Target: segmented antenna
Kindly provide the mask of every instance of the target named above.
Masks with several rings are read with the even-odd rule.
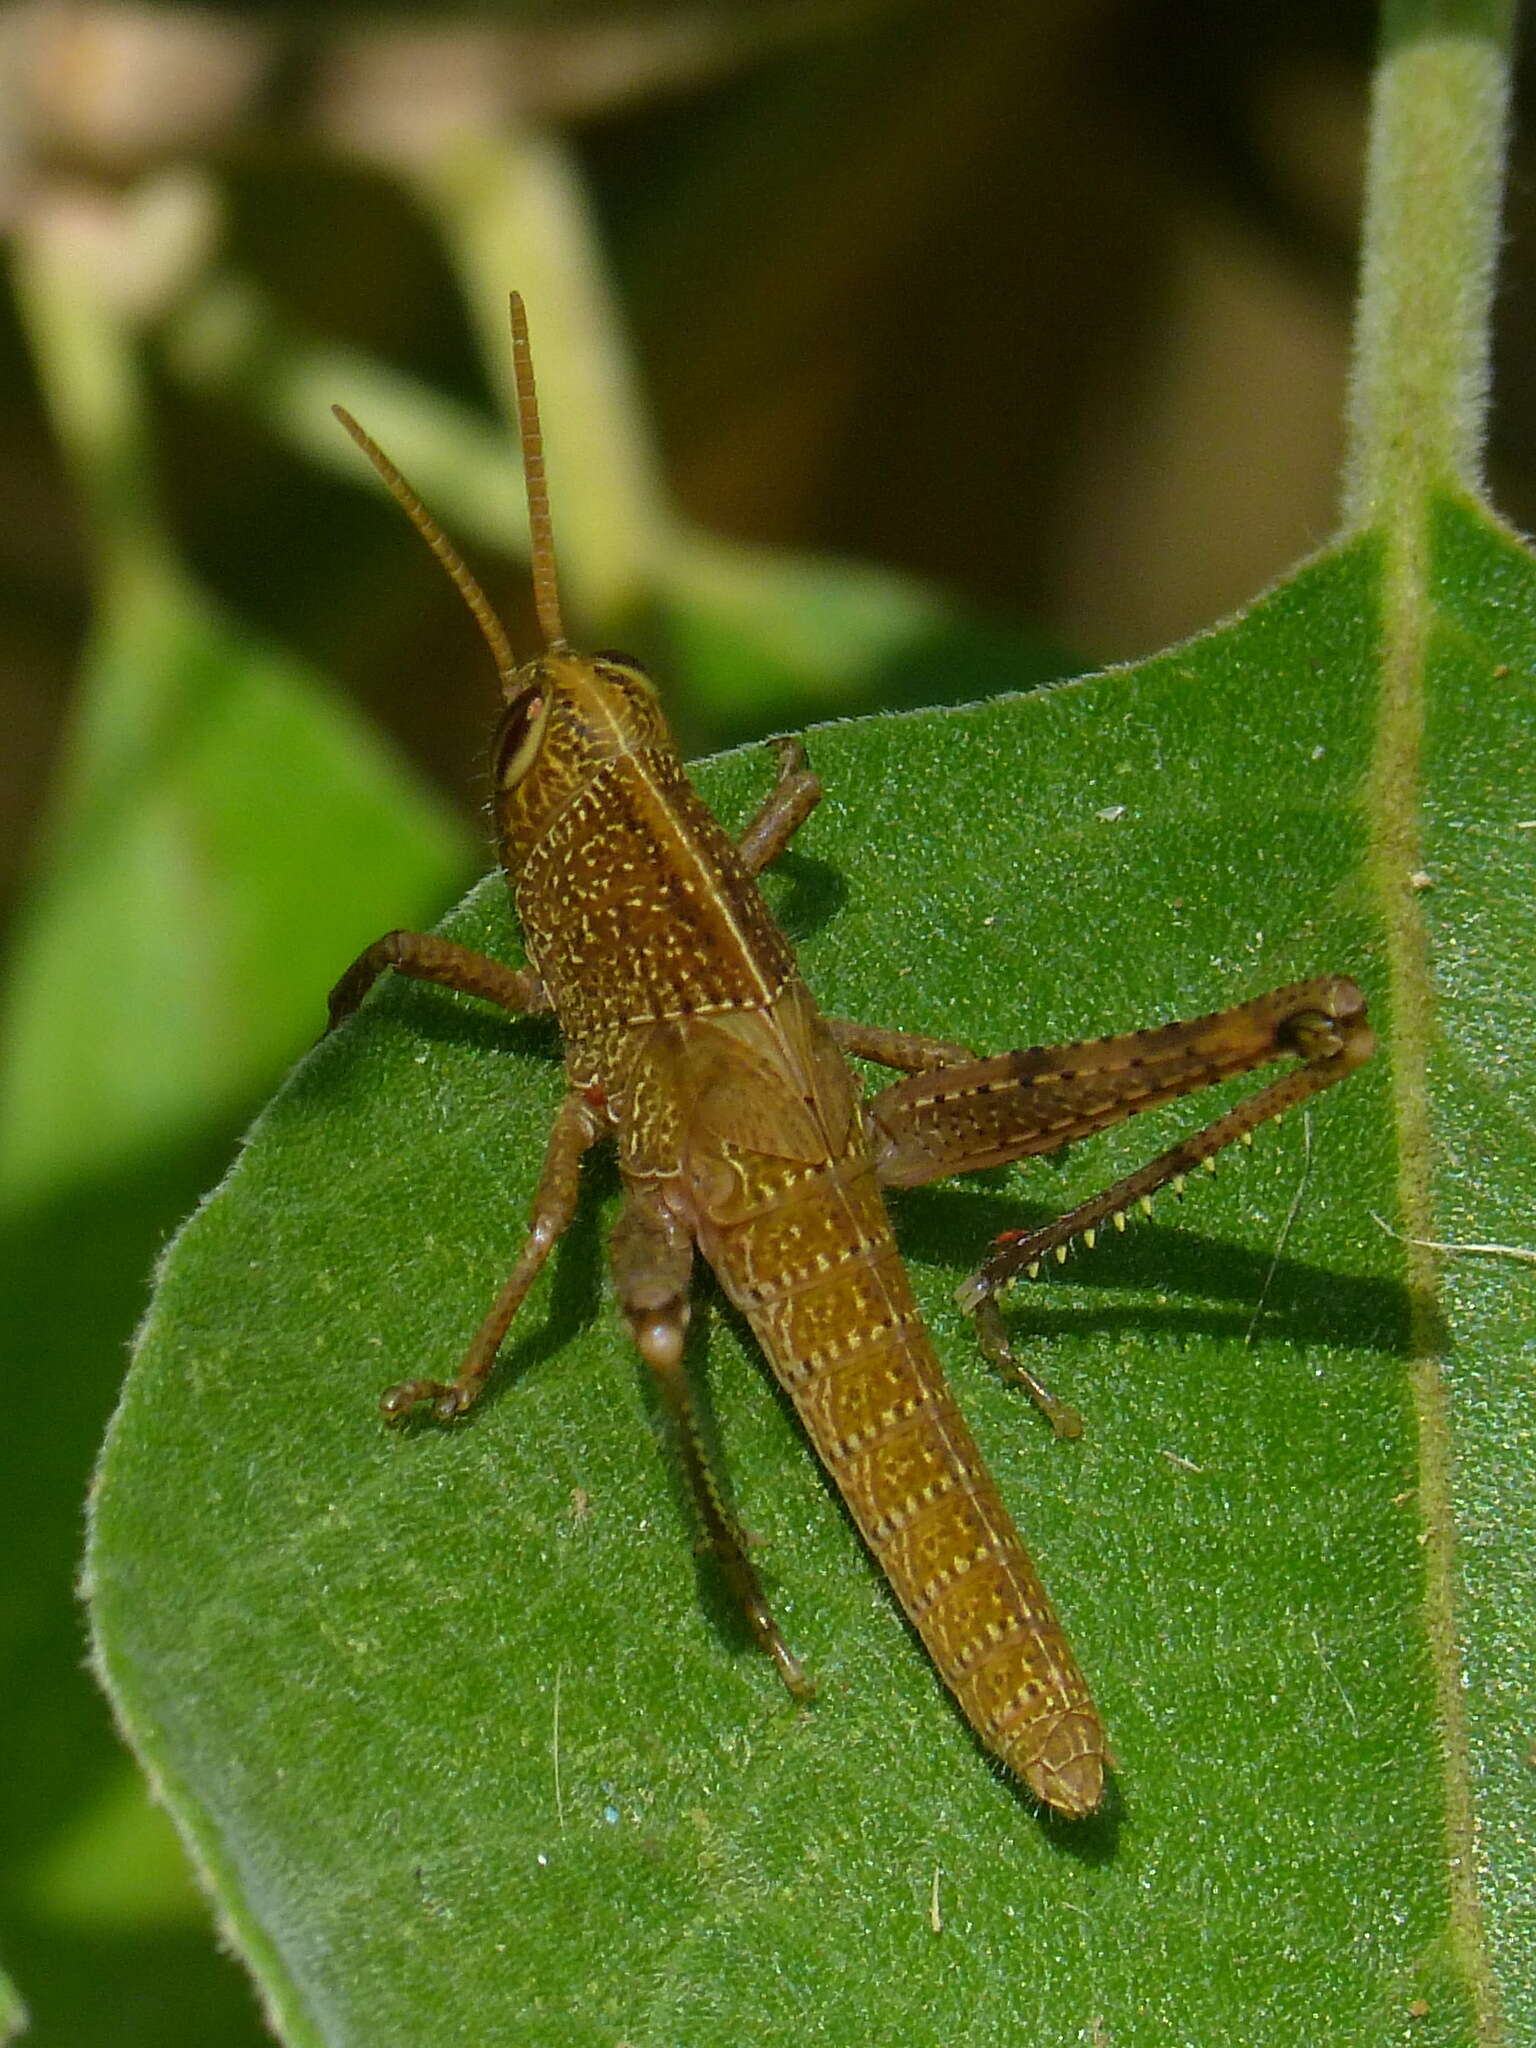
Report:
[[[475,577],[399,470],[345,408],[333,404],[334,414],[374,467],[391,494],[446,571],[469,608],[491,652],[507,695],[518,669],[507,634]]]
[[[555,648],[565,645],[543,454],[542,436],[526,315],[521,295],[514,291],[509,299],[514,381],[530,525],[532,581],[537,616],[548,647]]]

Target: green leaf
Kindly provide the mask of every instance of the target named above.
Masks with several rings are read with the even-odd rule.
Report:
[[[0,1205],[13,1214],[198,1133],[247,1102],[315,1028],[315,993],[335,964],[413,901],[425,902],[464,872],[461,838],[443,811],[313,673],[229,620],[173,562],[150,491],[137,366],[129,334],[92,270],[89,248],[54,232],[22,247],[17,279],[55,421],[78,472],[100,560],[95,619],[36,881],[25,909],[5,992],[6,1057],[0,1069]]]
[[[335,967],[411,903],[427,901],[463,869],[459,838],[434,801],[410,784],[376,737],[295,662],[255,642],[180,579],[150,574],[117,592],[84,680],[86,708],[54,828],[54,849],[29,906],[8,992],[4,1188],[10,1201],[34,1200],[194,1133],[243,1104],[323,1020],[322,992]]]
[[[98,1626],[112,1687],[294,2041],[773,2041],[889,2039],[919,2018],[931,2038],[1147,2039],[1155,2016],[1195,2040],[1360,2042],[1401,2038],[1414,1998],[1432,2009],[1417,2039],[1466,2040],[1472,2011],[1447,1898],[1435,1645],[1425,1640],[1423,1530],[1401,1249],[1370,1218],[1394,1207],[1389,1065],[1383,1059],[1311,1118],[1260,1143],[1252,1162],[1023,1301],[1017,1325],[1091,1422],[1086,1442],[1062,1446],[976,1364],[948,1295],[991,1231],[1086,1192],[1158,1140],[1129,1130],[1054,1184],[928,1190],[894,1205],[923,1299],[1001,1484],[1041,1557],[1107,1715],[1124,1776],[1109,1817],[1074,1830],[1040,1823],[960,1722],[736,1328],[712,1312],[706,1350],[717,1424],[787,1632],[823,1685],[815,1710],[797,1713],[689,1565],[690,1527],[602,1281],[597,1203],[590,1203],[507,1349],[497,1395],[461,1430],[385,1433],[372,1398],[391,1379],[450,1365],[510,1260],[560,1082],[548,1036],[436,991],[393,985],[302,1066],[170,1259],[102,1472],[92,1569]],[[830,794],[770,889],[828,1009],[995,1046],[1183,1015],[1311,971],[1355,970],[1390,1027],[1394,1006],[1362,794],[1378,715],[1379,547],[1364,541],[1318,562],[1235,626],[1145,668],[977,710],[829,728],[812,745]],[[1533,583],[1528,563],[1472,514],[1446,510],[1462,573]],[[505,955],[515,947],[501,885],[488,880],[444,928]],[[748,813],[767,764],[742,755],[715,764],[704,786],[728,820]],[[1493,700],[1500,640],[1454,636]],[[1474,1429],[1462,1455],[1498,1497],[1499,1451]],[[1481,833],[1467,843],[1460,881],[1486,916]]]

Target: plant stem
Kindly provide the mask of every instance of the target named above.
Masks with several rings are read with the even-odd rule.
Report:
[[[1451,1471],[1453,1421],[1440,1358],[1439,1275],[1434,1251],[1435,1146],[1429,1104],[1438,993],[1425,921],[1412,879],[1422,865],[1423,750],[1428,680],[1437,619],[1431,550],[1433,500],[1447,493],[1480,497],[1489,379],[1489,326],[1507,131],[1513,10],[1510,0],[1386,0],[1372,111],[1344,505],[1345,529],[1376,529],[1383,539],[1377,737],[1366,796],[1371,822],[1371,870],[1384,924],[1394,1020],[1391,1073],[1399,1162],[1397,1198],[1408,1244],[1413,1397],[1418,1421],[1418,1489],[1425,1563],[1425,1616],[1444,1758],[1443,1800],[1449,1875],[1449,1946],[1472,2001],[1479,2044],[1504,2038],[1481,1900],[1461,1650]]]
[[[1439,483],[1478,493],[1489,380],[1489,323],[1507,131],[1513,0],[1387,0],[1372,108],[1361,282],[1351,389],[1344,511],[1345,528],[1417,521],[1427,488]]]

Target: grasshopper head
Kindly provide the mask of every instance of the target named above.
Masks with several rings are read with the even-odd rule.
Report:
[[[471,572],[396,467],[343,407],[332,408],[464,596],[496,663],[505,703],[491,752],[502,863],[514,877],[534,843],[603,765],[635,752],[674,749],[653,685],[643,669],[626,655],[577,656],[564,641],[544,467],[542,441],[525,315],[520,297],[511,295],[513,364],[528,503],[533,591],[547,651],[520,666],[516,663],[504,628]]]
[[[585,657],[557,644],[519,669],[507,682],[505,706],[493,741],[491,758],[495,805],[504,864],[513,872],[549,824],[575,800],[603,766],[630,754],[675,749],[654,686],[644,669],[630,657],[607,652]]]

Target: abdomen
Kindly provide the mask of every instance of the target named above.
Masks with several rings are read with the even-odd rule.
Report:
[[[702,1229],[701,1242],[733,1302],[745,1313],[868,1544],[973,1728],[1043,1801],[1073,1816],[1098,1806],[1107,1756],[1102,1726],[1054,1611],[946,1383],[895,1247],[872,1168],[853,1158],[816,1166],[760,1161],[754,1213]]]

